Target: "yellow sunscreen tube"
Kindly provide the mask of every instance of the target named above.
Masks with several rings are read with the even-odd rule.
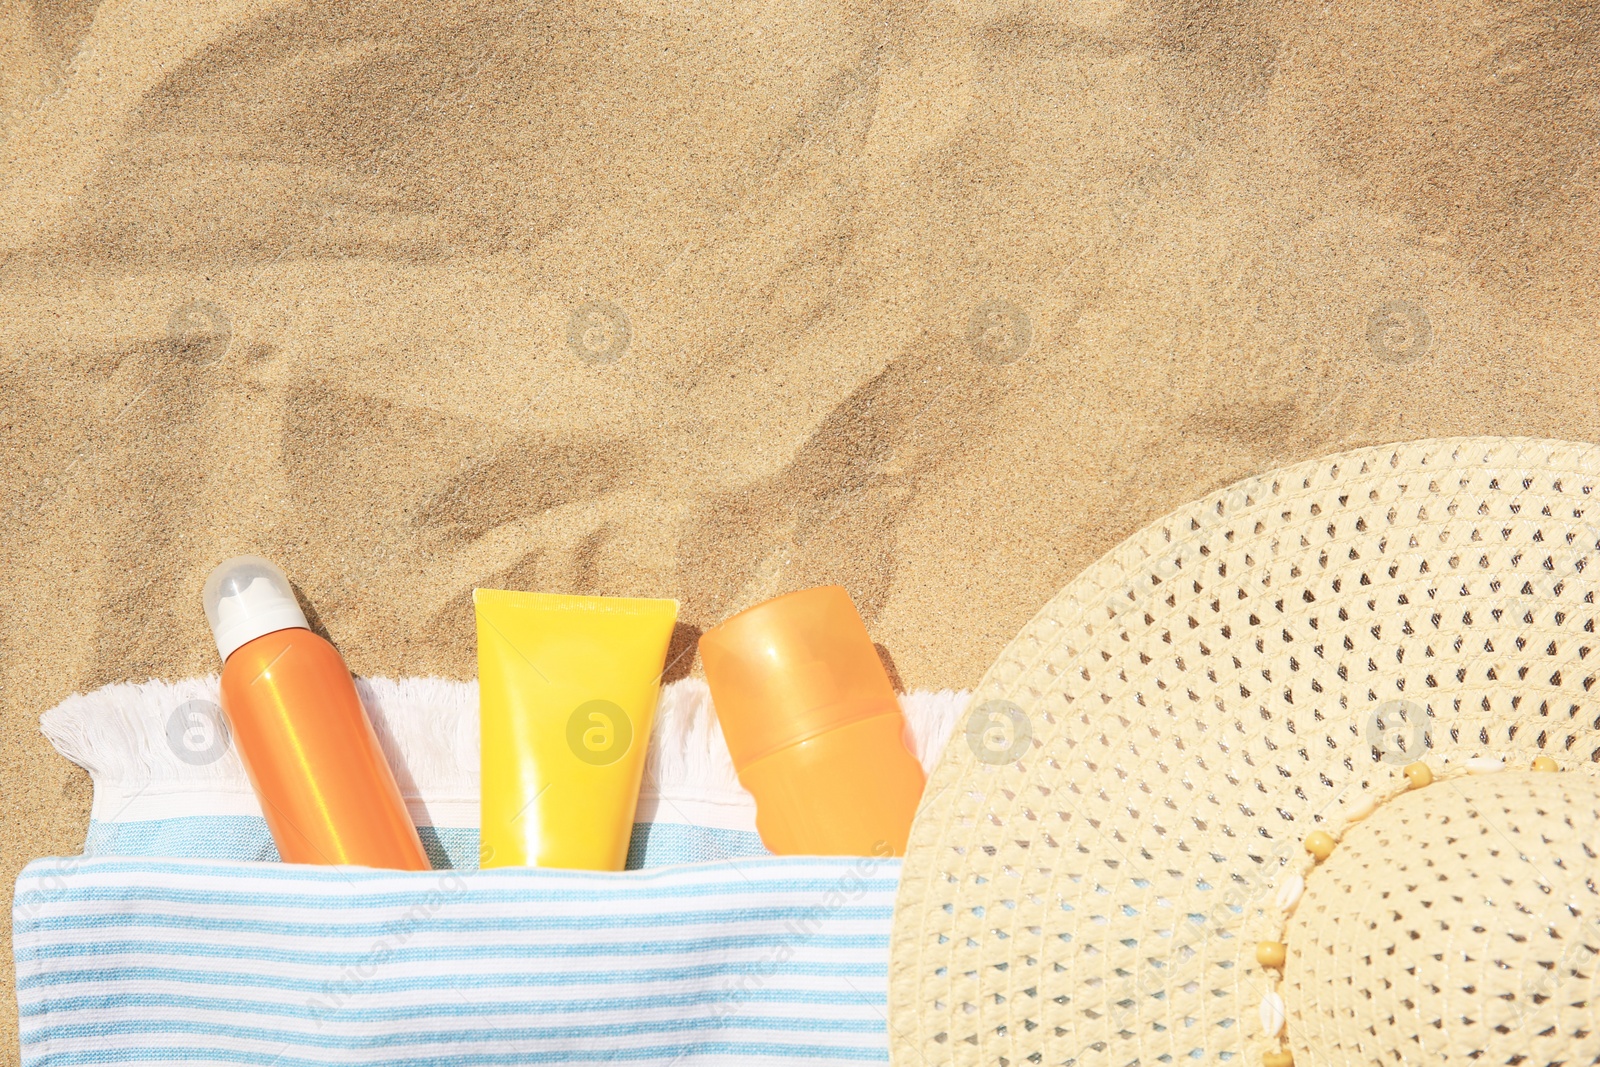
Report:
[[[475,589],[479,663],[481,800],[480,866],[533,866],[601,870],[624,869],[663,667],[678,608],[676,600],[573,596]]]

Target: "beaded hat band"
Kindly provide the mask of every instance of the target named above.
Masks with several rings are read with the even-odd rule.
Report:
[[[1535,439],[1430,440],[1345,453],[1250,479],[1182,508],[1128,539],[1063,590],[996,660],[929,784],[904,863],[890,960],[891,1056],[896,1064],[1094,1065],[1516,1062],[1492,1057],[1512,1048],[1526,1066],[1596,1061],[1595,910],[1595,761],[1600,754],[1600,448]]]

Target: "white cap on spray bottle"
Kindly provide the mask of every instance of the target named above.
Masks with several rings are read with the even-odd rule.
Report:
[[[283,629],[310,628],[285,573],[270,561],[260,556],[244,555],[226,560],[212,571],[203,588],[203,604],[221,657],[225,661],[234,650],[257,637]]]

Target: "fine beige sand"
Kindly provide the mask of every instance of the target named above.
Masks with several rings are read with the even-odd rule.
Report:
[[[773,593],[829,581],[847,585],[907,688],[972,685],[1007,639],[1062,583],[1132,530],[1205,491],[1261,469],[1356,445],[1424,436],[1498,433],[1600,439],[1600,10],[1590,3],[1393,0],[1279,6],[1238,0],[714,3],[698,2],[293,4],[266,0],[19,0],[0,6],[0,618],[0,878],[37,856],[76,852],[87,824],[88,780],[39,737],[37,715],[76,689],[215,669],[198,590],[217,560],[245,550],[275,557],[359,673],[470,675],[475,667],[469,592],[476,585],[680,598],[686,651],[698,629]],[[9,941],[0,941],[0,1051],[16,1057]]]

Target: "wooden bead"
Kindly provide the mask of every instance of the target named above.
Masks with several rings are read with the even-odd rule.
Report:
[[[1284,943],[1276,941],[1262,941],[1257,944],[1256,951],[1256,957],[1258,964],[1265,968],[1280,969],[1285,965],[1287,948]]]
[[[1336,846],[1336,841],[1330,834],[1324,831],[1314,831],[1305,838],[1304,848],[1319,860],[1325,860],[1331,855]]]
[[[1293,1067],[1294,1059],[1291,1051],[1284,1049],[1276,1050],[1264,1054],[1262,1062],[1263,1067]]]
[[[1531,765],[1531,769],[1535,771],[1548,772],[1553,772],[1558,770],[1558,765],[1552,758],[1545,756],[1541,756],[1534,759]]]
[[[1405,767],[1403,773],[1408,780],[1410,788],[1422,788],[1432,783],[1433,777],[1431,770],[1425,763],[1417,762]]]

